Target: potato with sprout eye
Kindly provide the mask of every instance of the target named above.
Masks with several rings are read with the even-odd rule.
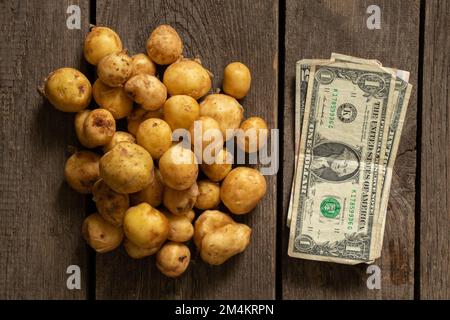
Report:
[[[85,194],[91,193],[94,183],[100,178],[99,169],[99,164],[100,156],[92,152],[88,151],[78,151],[71,156],[67,161],[65,165],[64,173],[65,179],[71,188],[80,193]]]
[[[105,109],[97,109],[93,110],[85,110],[77,114],[75,118],[75,129],[77,137],[82,145],[88,148],[94,148],[108,144],[112,139],[116,130],[116,123],[114,118],[110,112]]]
[[[131,57],[132,61],[132,72],[131,77],[140,74],[148,74],[154,76],[156,75],[156,67],[155,63],[146,55],[141,53],[135,55]]]
[[[224,147],[217,155],[212,163],[206,163],[204,160],[201,164],[201,170],[210,180],[214,182],[218,182],[224,179],[232,169],[233,158],[230,152],[229,152]]]
[[[148,110],[153,111],[158,109],[162,107],[167,98],[167,90],[164,84],[157,78],[148,74],[139,74],[132,77],[126,82],[124,87],[126,92],[136,103],[140,104],[142,108]]]
[[[123,226],[126,237],[134,244],[139,247],[149,249],[161,246],[166,240],[170,230],[169,222],[165,215],[158,210],[146,203],[142,203],[136,206],[130,207],[126,212]]]
[[[202,180],[197,183],[198,185],[199,194],[195,203],[195,207],[199,209],[206,210],[215,208],[219,205],[220,201],[220,187],[218,183],[213,182],[206,180]]]
[[[192,237],[194,233],[194,228],[191,221],[190,217],[187,215],[175,215],[167,211],[168,212],[164,212],[169,221],[170,229],[168,236],[168,240],[179,242],[185,242],[189,241]]]
[[[141,123],[146,120],[152,118],[156,118],[163,119],[163,115],[162,108],[157,110],[153,111],[146,110],[140,107],[138,107],[133,110],[127,118],[127,128],[128,130],[132,135],[136,136],[137,132],[138,129]]]
[[[180,243],[172,242],[168,242],[159,250],[156,256],[156,266],[162,273],[168,277],[177,277],[184,273],[189,265],[190,259],[190,252],[189,248],[185,245]]]
[[[198,166],[195,154],[189,149],[183,147],[181,143],[173,146],[168,149],[159,160],[159,169],[165,185],[176,190],[185,190],[191,187],[196,181],[198,174]]]
[[[189,211],[194,207],[197,197],[199,193],[197,184],[194,182],[192,186],[185,190],[176,190],[166,186],[163,193],[163,204],[170,212],[174,214],[181,215]]]
[[[129,207],[129,198],[127,194],[122,194],[118,193],[113,190],[101,179],[94,184],[92,192],[93,194],[93,200],[100,215],[108,222],[113,225],[117,227],[121,227],[123,223],[124,216],[126,211]]]
[[[163,107],[164,119],[170,126],[174,130],[181,128],[188,130],[190,128],[194,121],[198,119],[200,115],[200,109],[198,102],[193,98],[187,95],[175,95],[166,100]]]
[[[87,36],[84,42],[84,57],[89,63],[93,65],[97,65],[101,59],[109,54],[119,52],[123,50],[122,43],[120,38],[116,32],[109,28],[105,27],[93,27]]]
[[[121,131],[116,131],[113,136],[110,142],[103,147],[103,152],[106,153],[112,149],[113,147],[122,142],[126,142],[135,143],[135,137],[131,134],[127,132]]]
[[[116,192],[126,194],[138,192],[143,189],[151,183],[153,178],[153,161],[150,155],[145,149],[138,145],[127,142],[123,142],[118,144],[111,150],[104,155],[100,160],[100,175],[105,182]]]
[[[122,87],[110,87],[104,84],[101,80],[97,79],[94,84],[93,89],[93,93],[94,99],[99,106],[99,107],[107,110],[113,115],[114,119],[121,119],[129,115],[132,110],[133,106],[133,102],[127,95]]]
[[[131,202],[133,205],[137,205],[143,202],[147,203],[154,207],[158,207],[162,203],[162,199],[164,188],[164,186],[161,175],[158,169],[155,166],[154,171],[154,178],[150,184],[142,190],[136,193],[131,194],[130,197]]]
[[[266,122],[262,118],[258,117],[252,117],[247,119],[242,123],[240,127],[240,131],[237,135],[237,143],[240,149],[248,153],[253,153],[258,151],[266,145],[268,137],[268,128]]]
[[[247,66],[239,62],[234,62],[227,65],[224,70],[223,89],[225,93],[237,99],[240,99],[246,96],[250,88],[251,82],[251,76],[250,71]]]
[[[65,112],[78,112],[85,109],[90,103],[92,95],[92,88],[91,84],[84,74],[73,68],[60,68],[49,74],[45,81],[44,88],[44,95],[56,109]]]
[[[102,218],[102,216],[97,213],[94,213],[85,218],[82,227],[82,233],[84,238],[87,242],[95,251],[99,253],[103,253],[111,251],[115,249],[119,246],[123,239],[123,233],[122,228],[117,227],[112,225]]]
[[[132,71],[132,61],[126,52],[122,51],[117,53],[112,53],[108,55],[101,59],[98,65],[97,69],[97,73],[100,80],[105,84],[111,87],[118,87],[123,86],[126,81],[131,77]]]
[[[143,147],[149,152],[153,159],[159,159],[172,145],[172,132],[170,126],[163,120],[156,118],[151,118],[142,122],[139,127],[137,131],[136,138],[139,145]]]
[[[183,45],[182,41],[180,37],[174,28],[168,25],[160,25],[151,33],[148,39],[146,44],[147,52],[150,58],[158,64],[163,65],[167,65],[172,63],[179,59],[182,53]]]
[[[127,239],[125,239],[124,244],[124,246],[125,250],[130,257],[134,259],[139,259],[150,256],[156,253],[157,253],[160,248],[160,246],[151,248],[142,248],[134,244],[134,243]]]

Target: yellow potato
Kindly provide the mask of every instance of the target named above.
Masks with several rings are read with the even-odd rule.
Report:
[[[223,138],[219,124],[217,121],[210,117],[202,116],[192,124],[189,130],[191,143],[194,147],[194,151],[198,159],[202,159],[202,162],[211,163],[214,161],[215,155],[218,151],[215,150],[221,150],[223,146]]]
[[[92,152],[88,151],[78,151],[71,156],[66,162],[64,171],[65,179],[70,186],[76,191],[83,194],[87,194],[92,192],[92,188],[95,182],[100,178],[99,169],[99,164],[100,156]]]
[[[109,223],[105,220],[98,213],[94,213],[85,218],[82,227],[82,233],[84,238],[87,242],[93,249],[99,253],[103,253],[111,251],[118,247],[122,241],[123,237],[123,233],[122,228],[116,227]]]
[[[199,195],[198,187],[196,183],[194,182],[191,187],[185,190],[176,190],[166,186],[163,193],[163,203],[166,208],[173,214],[182,215],[187,212],[191,210],[194,206],[198,195]]]
[[[212,182],[208,180],[202,180],[197,183],[198,185],[199,194],[196,201],[195,206],[196,208],[204,210],[213,209],[217,207],[220,202],[220,187],[218,183]]]
[[[93,200],[95,203],[99,214],[108,222],[113,225],[117,227],[121,227],[123,223],[124,216],[126,211],[129,207],[129,198],[127,194],[122,194],[118,193],[113,190],[101,179],[94,184],[92,192],[93,194]]]
[[[208,233],[213,232],[217,229],[225,225],[235,223],[233,219],[229,215],[217,210],[206,210],[199,216],[195,223],[194,228],[194,243],[200,251],[202,247],[202,243],[204,236]]]
[[[84,57],[89,63],[93,65],[97,65],[103,57],[107,56],[108,54],[120,52],[123,49],[121,40],[119,36],[114,31],[109,28],[105,27],[93,27],[86,37],[84,44]]]
[[[107,110],[113,115],[114,119],[121,119],[129,115],[133,107],[133,102],[127,95],[122,87],[110,87],[104,84],[101,80],[97,79],[94,84],[93,89],[93,96],[95,100],[99,107]]]
[[[121,131],[116,131],[113,136],[110,142],[103,147],[104,154],[105,153],[106,153],[119,143],[124,142],[136,143],[134,136],[131,134],[127,132]]]
[[[191,187],[196,181],[198,174],[198,166],[196,158],[193,152],[189,149],[183,148],[182,144],[177,144],[168,149],[159,160],[159,168],[165,185],[173,189],[180,190],[185,190]]]
[[[134,76],[140,74],[148,74],[154,76],[155,76],[156,72],[156,67],[155,63],[146,55],[141,53],[135,55],[131,57],[132,59],[132,75],[130,76]]]
[[[174,62],[181,56],[183,49],[183,44],[181,39],[175,29],[168,25],[161,25],[154,29],[149,37],[146,44],[147,52],[150,58],[158,64],[162,65],[166,65],[170,64]]]
[[[140,104],[142,108],[148,110],[153,111],[161,108],[166,100],[167,96],[167,90],[165,86],[159,79],[154,76],[147,74],[139,74],[132,77],[126,82],[124,87],[126,92],[136,103]]]
[[[44,90],[44,94],[53,106],[57,109],[64,112],[78,112],[85,109],[89,104],[91,100],[92,92],[91,84],[84,74],[77,70],[72,68],[61,68],[51,72],[45,81]]]
[[[251,168],[243,167],[239,167],[232,170],[223,181],[221,186],[220,195],[222,201],[227,208],[234,214],[244,214],[249,212],[256,207],[257,203],[262,199],[266,192],[266,181],[259,171]]]
[[[75,130],[80,143],[87,148],[94,148],[108,144],[112,139],[116,130],[116,123],[114,118],[110,112],[105,109],[96,109],[94,110],[85,110],[78,113],[75,118]]]
[[[185,242],[189,241],[192,237],[194,233],[194,228],[192,224],[189,216],[185,215],[175,215],[168,212],[164,212],[169,221],[170,229],[168,236],[168,240],[179,242]]]
[[[177,277],[186,271],[190,261],[190,252],[189,248],[185,245],[180,243],[172,242],[167,242],[158,252],[156,256],[156,266],[162,273],[168,277]]]
[[[193,221],[195,218],[195,212],[192,210],[189,211],[184,213],[184,216],[188,218],[190,222],[194,222]]]
[[[248,153],[252,153],[256,152],[266,145],[268,136],[268,128],[266,122],[262,118],[256,117],[252,117],[247,119],[242,123],[240,127],[241,131],[237,135],[237,143],[240,149]]]
[[[165,215],[145,202],[136,206],[130,207],[126,212],[123,226],[126,237],[137,246],[143,248],[153,248],[161,246],[166,240],[170,229],[169,222]]]
[[[211,78],[208,72],[202,65],[195,61],[186,59],[183,59],[171,64],[165,71],[163,78],[163,82],[171,96],[178,95],[187,95],[192,97],[197,100],[207,94],[211,87]]]
[[[140,259],[155,254],[160,248],[160,246],[152,248],[142,248],[136,245],[129,240],[125,238],[124,245],[125,250],[130,257],[134,259]]]
[[[156,118],[163,119],[163,115],[162,108],[154,111],[145,110],[145,109],[138,107],[133,110],[127,118],[127,128],[130,133],[135,136],[136,136],[138,128],[140,125],[144,120],[152,118]]]
[[[224,179],[232,169],[233,158],[230,152],[228,152],[224,147],[217,155],[213,163],[209,164],[204,161],[201,164],[201,169],[206,176],[213,182],[218,182]]]
[[[138,145],[127,142],[123,142],[118,144],[111,150],[104,155],[100,160],[100,175],[105,181],[115,192],[128,194],[137,192],[143,189],[151,183],[153,178],[153,161],[150,155],[145,149]]]
[[[154,178],[150,184],[142,190],[136,193],[130,195],[130,200],[133,205],[137,205],[143,202],[147,203],[154,207],[158,207],[162,202],[162,198],[163,194],[164,186],[161,175],[158,169],[155,166],[154,171]]]
[[[158,159],[171,147],[172,143],[172,132],[170,126],[163,120],[156,118],[151,118],[142,122],[139,127],[136,134],[137,142],[140,145],[144,148],[149,152],[153,159]]]
[[[172,130],[175,130],[181,128],[188,130],[195,120],[199,119],[200,113],[199,105],[195,99],[187,95],[175,95],[166,100],[164,104],[163,110],[164,116],[165,121],[169,124]]]
[[[211,117],[216,120],[219,124],[223,137],[227,140],[233,137],[235,131],[240,125],[243,118],[243,108],[236,99],[230,96],[223,94],[211,94],[206,97],[200,104],[200,116],[207,116]],[[227,136],[227,130],[229,130],[229,134]]]
[[[250,88],[251,82],[251,76],[250,71],[247,66],[239,62],[234,62],[227,65],[224,71],[223,88],[224,92],[229,95],[237,99],[240,99],[246,96]]]
[[[132,60],[125,51],[120,51],[122,52],[112,53],[104,57],[99,61],[97,69],[97,73],[100,80],[105,84],[111,87],[118,87],[123,86],[126,81],[131,77],[132,69]]]

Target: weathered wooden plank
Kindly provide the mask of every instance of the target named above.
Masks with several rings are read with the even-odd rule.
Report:
[[[422,125],[421,174],[421,207],[420,286],[422,299],[450,299],[450,254],[448,249],[450,244],[450,212],[449,208],[450,198],[450,118],[450,93],[448,89],[450,85],[450,62],[449,58],[450,44],[449,29],[450,2],[446,1],[426,1],[426,8],[424,42],[423,87]]]
[[[110,26],[120,34],[126,48],[133,54],[145,51],[145,42],[150,32],[159,24],[168,23],[177,29],[185,44],[184,55],[188,57],[200,57],[204,65],[214,73],[214,87],[220,87],[223,69],[227,63],[237,60],[242,61],[251,68],[253,76],[251,93],[242,101],[247,115],[258,115],[265,118],[271,128],[277,127],[277,85],[278,5],[277,1],[131,1],[111,1],[99,0],[97,4],[97,24]],[[117,298],[138,299],[170,299],[263,298],[275,298],[275,264],[276,176],[267,177],[268,191],[264,201],[249,215],[241,218],[253,228],[252,245],[242,254],[235,257],[222,266],[210,267],[203,263],[193,247],[191,264],[187,272],[178,279],[169,279],[161,275],[155,266],[155,262],[153,256],[138,262],[131,259],[122,251],[97,256],[97,277],[96,294],[99,299]]]
[[[37,87],[47,74],[58,67],[69,66],[79,68],[84,65],[82,61],[82,40],[88,28],[89,8],[87,0],[46,2],[36,1],[1,1],[0,6],[1,33],[0,106],[1,110],[0,141],[0,218],[0,299],[73,299],[85,299],[87,295],[87,249],[80,234],[81,223],[85,213],[83,196],[75,194],[63,180],[63,169],[69,145],[76,143],[73,127],[73,115],[58,112],[38,94]],[[80,266],[82,275],[81,290],[68,290],[66,286],[66,267],[74,264]],[[66,27],[67,9],[72,3],[81,7],[81,30],[70,30]]]
[[[417,88],[419,24],[419,1],[369,1],[349,0],[345,1],[329,0],[320,1],[312,0],[297,1],[288,0],[286,6],[286,34],[284,138],[284,189],[283,210],[286,215],[293,169],[294,127],[295,62],[302,58],[328,58],[332,51],[362,57],[378,59],[385,65],[411,71],[411,83]],[[416,94],[414,90],[410,103],[394,172],[382,258],[374,263],[381,268],[382,281],[381,290],[369,290],[366,286],[366,265],[350,266],[322,263],[288,258],[286,253],[289,230],[284,226],[282,260],[283,299],[341,299],[362,298],[413,299],[415,186],[416,152]],[[365,12],[372,3],[378,5],[381,10],[381,30],[369,30],[366,25],[366,21],[370,14]]]

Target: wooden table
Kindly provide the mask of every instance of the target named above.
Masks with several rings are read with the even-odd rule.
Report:
[[[450,1],[440,0],[320,0],[234,0],[182,1],[170,0],[134,1],[80,0],[46,1],[1,1],[0,148],[0,298],[79,299],[341,299],[417,299],[450,298],[450,119],[449,91],[450,81]],[[63,65],[78,68],[94,79],[95,71],[82,57],[82,44],[90,24],[107,25],[118,31],[129,53],[145,52],[145,41],[153,27],[163,23],[172,24],[184,39],[186,56],[198,56],[215,75],[214,87],[220,86],[223,67],[230,61],[239,60],[247,64],[253,72],[252,90],[243,103],[247,115],[258,115],[267,119],[271,128],[279,128],[282,135],[279,175],[268,177],[269,190],[264,201],[253,213],[242,219],[253,228],[253,240],[247,251],[219,267],[208,267],[195,252],[188,272],[178,280],[167,279],[156,270],[153,258],[133,262],[122,250],[98,256],[81,240],[80,227],[84,216],[94,210],[91,200],[72,191],[63,180],[63,166],[71,148],[78,145],[73,128],[73,115],[56,111],[37,92],[36,88],[47,73]],[[374,262],[381,270],[381,289],[367,289],[367,265],[347,266],[291,259],[287,255],[288,229],[284,226],[293,169],[294,72],[295,62],[301,58],[328,58],[332,51],[381,60],[384,65],[411,71],[411,82],[414,86],[394,173],[382,258]],[[80,290],[68,290],[66,285],[68,265],[80,265],[82,281]],[[381,29],[369,30],[366,23],[368,17],[367,8],[374,3],[381,8]],[[81,16],[81,29],[68,29],[66,23],[68,5],[79,5]]]

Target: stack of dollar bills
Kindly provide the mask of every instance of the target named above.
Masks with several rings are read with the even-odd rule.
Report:
[[[288,253],[290,257],[347,264],[370,263],[381,255],[386,216],[393,168],[412,87],[409,83],[409,72],[383,66],[379,61],[359,58],[333,53],[328,60],[305,59],[297,62],[296,69],[295,140],[295,168],[288,213],[287,223],[290,230]]]

